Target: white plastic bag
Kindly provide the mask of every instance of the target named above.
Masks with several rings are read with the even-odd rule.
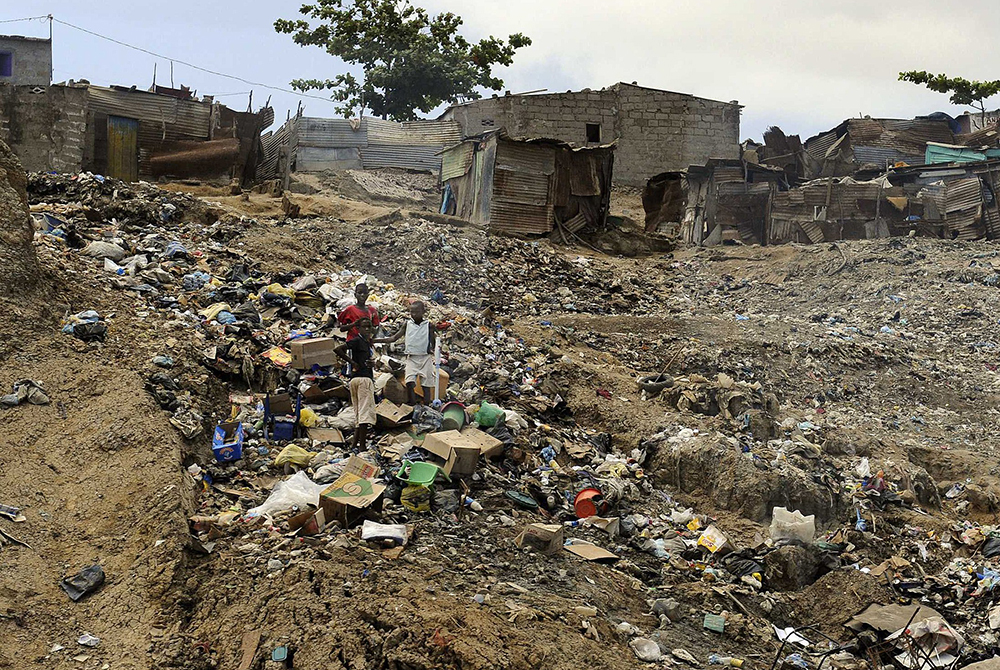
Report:
[[[361,538],[366,541],[371,540],[381,541],[390,540],[397,546],[401,546],[406,544],[408,537],[407,529],[405,525],[401,524],[383,524],[375,522],[369,520],[365,520],[362,527],[361,534]]]
[[[783,507],[775,507],[772,511],[773,519],[769,530],[770,538],[776,542],[796,540],[806,543],[811,543],[815,535],[815,515],[804,516],[797,510],[791,512]]]
[[[303,508],[309,505],[319,506],[319,494],[327,485],[314,483],[303,470],[281,482],[277,483],[269,496],[262,505],[248,511],[246,516],[251,518],[291,508],[296,506]]]

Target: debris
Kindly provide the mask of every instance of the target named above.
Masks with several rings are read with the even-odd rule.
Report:
[[[71,576],[63,578],[60,583],[61,587],[74,602],[78,601],[98,590],[105,581],[105,574],[103,568],[99,565],[92,565]]]

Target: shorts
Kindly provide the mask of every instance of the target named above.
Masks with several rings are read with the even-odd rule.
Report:
[[[350,380],[350,384],[351,402],[357,416],[357,425],[367,424],[373,426],[376,422],[376,411],[374,397],[374,383],[371,378],[363,377],[357,377]]]
[[[437,377],[433,354],[424,354],[422,355],[407,355],[406,359],[405,374],[405,384],[416,382],[417,376],[421,377],[422,385],[426,387],[434,387]]]

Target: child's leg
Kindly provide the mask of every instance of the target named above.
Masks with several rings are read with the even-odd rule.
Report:
[[[406,384],[407,390],[408,404],[412,405],[410,406],[416,405],[416,399],[415,388],[416,384],[414,380],[414,382],[409,382]]]
[[[370,424],[364,423],[357,425],[354,436],[353,445],[353,451],[356,453],[364,450],[367,445],[367,436],[369,425]]]
[[[423,398],[423,404],[431,405],[433,401],[433,388],[426,386],[422,386]]]

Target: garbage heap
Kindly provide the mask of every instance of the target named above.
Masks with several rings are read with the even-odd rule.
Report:
[[[820,446],[824,426],[784,416],[766,388],[725,375],[652,376],[638,380],[647,411],[713,415],[717,431],[670,424],[657,434],[620,439],[574,415],[566,401],[576,366],[553,346],[531,345],[512,334],[493,312],[450,301],[442,292],[419,296],[354,268],[270,272],[216,234],[223,222],[177,214],[202,207],[143,185],[124,198],[124,186],[88,174],[73,178],[34,175],[32,179],[41,248],[130,299],[138,317],[156,323],[174,349],[149,352],[146,389],[190,445],[184,466],[198,497],[190,522],[192,552],[243,562],[264,576],[326,555],[332,548],[365,545],[391,560],[426,547],[428,535],[457,555],[466,551],[486,559],[501,547],[511,552],[508,575],[567,555],[617,572],[634,591],[646,594],[653,619],[640,626],[583,602],[574,618],[584,637],[619,636],[642,662],[741,664],[752,646],[771,642],[782,667],[866,668],[875,658],[909,667],[938,667],[986,657],[996,643],[1000,617],[994,589],[1000,577],[1000,528],[967,521],[944,526],[928,511],[943,503],[932,485],[921,488],[921,474],[855,455],[833,456]],[[360,280],[368,284],[385,333],[404,323],[411,300],[424,300],[440,333],[440,383],[417,407],[406,404],[401,355],[389,345],[379,352],[377,423],[366,444],[350,448],[356,421],[343,369],[332,352],[342,338],[336,315],[354,300],[352,289]],[[876,586],[907,605],[898,611],[864,610],[839,634],[794,612],[794,594],[831,575]],[[63,332],[96,346],[114,330],[116,316],[85,309],[69,318]],[[675,626],[704,629],[716,654],[695,656],[676,642]],[[707,494],[713,509],[726,509],[722,491],[752,524],[696,510]],[[967,493],[960,484],[944,497],[958,502]],[[488,607],[493,598],[486,588],[472,599]],[[611,402],[614,394],[598,387],[594,397]],[[755,499],[751,492],[767,484],[772,493]],[[192,385],[199,367],[211,382]],[[49,195],[85,204],[47,201]]]

